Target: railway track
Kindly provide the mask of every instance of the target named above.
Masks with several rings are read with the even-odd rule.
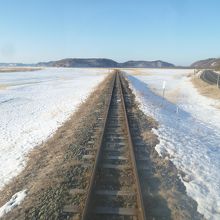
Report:
[[[80,184],[71,190],[71,194],[75,196],[75,198],[80,197],[84,198],[83,205],[79,206],[73,205],[65,205],[63,212],[68,214],[68,219],[99,220],[99,219],[112,220],[141,220],[146,219],[144,204],[142,196],[141,187],[137,163],[136,159],[137,157],[133,142],[129,124],[131,123],[132,117],[126,109],[126,104],[125,100],[129,99],[123,91],[122,86],[123,86],[121,76],[119,71],[117,71],[113,77],[111,90],[109,94],[109,99],[104,114],[100,117],[100,121],[94,129],[99,131],[98,139],[90,141],[96,143],[90,148],[88,147],[86,151],[87,153],[83,155],[83,167],[87,167],[90,172],[87,177],[88,183],[86,187],[84,187]]]
[[[217,85],[218,80],[220,80],[219,78],[220,78],[219,74],[211,70],[205,70],[201,73],[200,78],[207,83],[211,84],[212,85]],[[219,88],[220,86],[220,81],[219,83]]]

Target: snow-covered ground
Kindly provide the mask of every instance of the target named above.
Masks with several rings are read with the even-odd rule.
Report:
[[[179,170],[185,173],[180,175],[186,187],[188,195],[197,201],[198,205],[198,211],[203,214],[207,219],[220,220],[220,110],[215,106],[219,106],[220,102],[200,95],[194,87],[187,76],[189,73],[193,73],[193,70],[161,69],[141,69],[139,70],[124,70],[128,73],[127,77],[131,87],[134,91],[137,99],[141,104],[142,110],[147,114],[153,117],[159,122],[159,129],[153,131],[159,136],[160,142],[155,148],[161,156],[171,159]],[[165,99],[161,97],[163,91],[162,86],[166,80]]]
[[[106,76],[109,71],[108,69],[81,69],[49,68],[43,70],[32,72],[22,72],[0,73],[0,190],[13,177],[19,173],[25,165],[25,157],[32,148],[41,143],[51,136],[63,122],[65,122],[77,107]]]

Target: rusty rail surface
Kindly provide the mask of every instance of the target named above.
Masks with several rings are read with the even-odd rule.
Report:
[[[110,96],[108,102],[106,112],[104,118],[104,126],[99,140],[98,147],[97,155],[95,161],[94,169],[93,170],[91,179],[89,187],[86,201],[84,209],[82,213],[82,218],[80,219],[84,220],[88,218],[88,214],[90,210],[89,210],[90,208],[91,196],[95,181],[95,176],[99,161],[100,157],[101,148],[103,141],[104,132],[106,127],[107,122],[107,118],[110,106],[112,96],[113,92],[114,85],[116,80],[116,74],[114,74],[112,83]]]
[[[108,99],[105,109],[101,118],[102,123],[98,124],[96,128],[100,131],[94,147],[95,153],[90,153],[83,156],[89,161],[91,171],[87,179],[88,183],[87,187],[85,189],[79,188],[70,189],[73,194],[82,193],[85,199],[81,206],[81,208],[74,205],[66,205],[64,208],[63,213],[70,213],[67,216],[74,220],[114,220],[118,219],[129,220],[145,220],[146,217],[139,176],[135,154],[134,144],[132,138],[131,131],[128,116],[128,111],[126,108],[126,97],[123,91],[122,76],[119,70],[115,70],[111,83]]]
[[[122,88],[121,76],[118,75],[120,74],[117,74],[119,78],[120,82],[121,97],[123,101],[122,102],[123,107],[125,116],[125,120],[128,133],[129,144],[132,160],[134,173],[136,181],[137,187],[138,202],[139,204],[138,206],[140,210],[140,219],[146,219],[144,204],[142,195],[140,182],[137,167],[136,160],[134,150],[134,145],[131,137],[130,128],[128,120],[126,107],[125,104],[124,96]]]

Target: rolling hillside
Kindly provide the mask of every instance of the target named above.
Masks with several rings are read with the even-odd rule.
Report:
[[[192,64],[191,63],[191,67],[196,68],[205,68],[216,69],[220,69],[220,58],[210,58],[208,59],[197,61]]]
[[[56,61],[44,62],[38,63],[37,66],[56,67],[77,67],[81,68],[92,67],[109,67],[128,68],[160,68],[171,67],[175,67],[173,64],[166,62],[158,60],[156,61],[128,61],[123,63],[119,63],[113,60],[109,59],[91,58],[93,59],[85,59],[67,58],[69,59],[64,59]]]

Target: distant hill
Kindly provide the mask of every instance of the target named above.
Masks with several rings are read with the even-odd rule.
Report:
[[[192,64],[191,63],[191,67],[196,68],[204,68],[215,69],[219,69],[220,67],[220,58],[211,58],[203,60],[202,60],[195,62]]]
[[[91,67],[98,68],[171,68],[176,66],[173,64],[159,60],[153,61],[129,61],[121,63],[119,63],[115,61],[110,59],[98,58],[81,59],[79,58],[66,58],[68,59],[57,60],[59,61],[40,62],[36,64],[32,64],[14,63],[0,63],[0,67],[25,67],[29,66],[34,67],[68,67],[87,68]]]
[[[123,63],[119,63],[113,60],[109,59],[92,58],[88,59],[68,58],[69,59],[64,59],[56,61],[44,62],[38,63],[37,66],[56,67],[77,67],[81,68],[92,67],[101,67],[124,68],[156,68],[175,67],[173,64],[158,60],[156,61],[128,61]]]
[[[176,67],[173,64],[158,60],[156,61],[129,61],[119,64],[120,67],[127,68],[133,68],[131,67],[140,68],[155,68],[172,67]]]
[[[118,63],[110,59],[79,59],[67,58],[69,59],[64,59],[56,61],[44,62],[36,64],[39,66],[57,67],[77,67],[81,68],[90,67],[116,67]]]

